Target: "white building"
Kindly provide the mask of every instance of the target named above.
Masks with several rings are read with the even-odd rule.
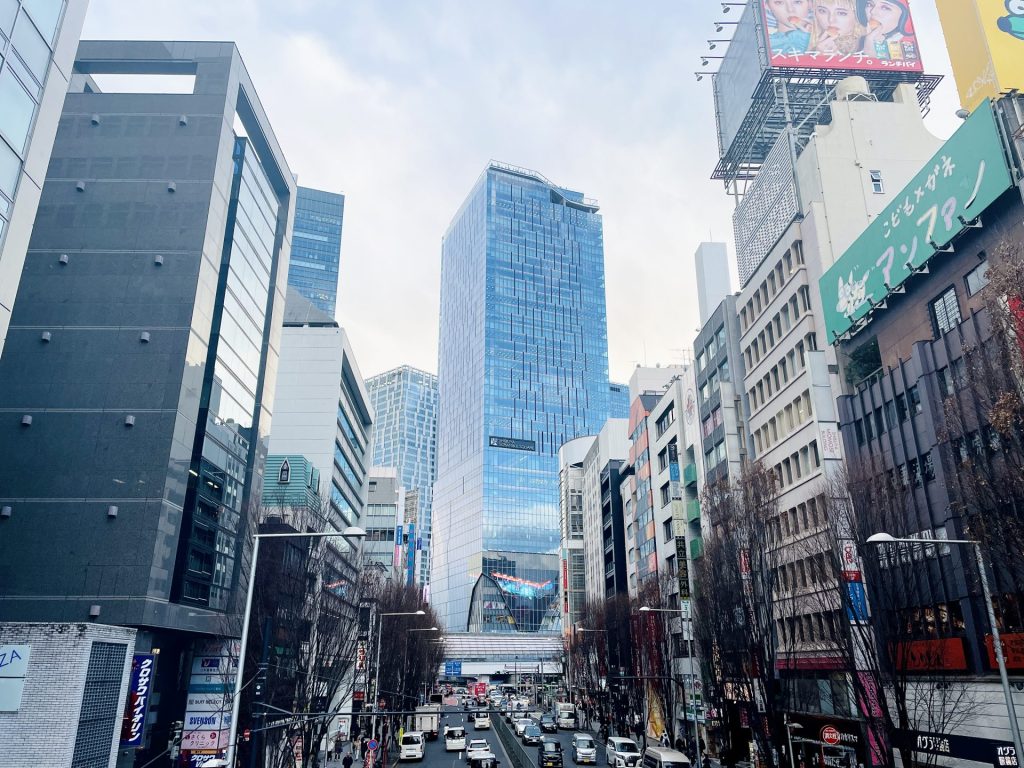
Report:
[[[4,119],[0,128],[0,356],[3,349],[47,170],[89,0],[70,0],[66,4],[22,2],[6,2],[0,21],[0,34],[11,39],[11,47],[5,52],[10,60],[15,52],[29,65],[6,66],[0,106]]]
[[[625,535],[619,472],[629,452],[628,419],[609,419],[593,441],[583,461],[583,538],[586,600],[598,603],[627,592],[626,583]]]
[[[563,444],[559,450],[559,491],[561,550],[560,588],[563,633],[568,634],[574,624],[580,621],[586,600],[585,587],[584,517],[583,496],[585,491],[584,460],[597,438],[593,436],[584,436]]]

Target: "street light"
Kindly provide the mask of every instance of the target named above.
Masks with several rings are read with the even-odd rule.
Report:
[[[427,628],[411,628],[406,630],[406,633],[419,632],[432,632],[439,631],[439,627],[434,626]],[[405,651],[403,665],[403,675],[408,668],[408,662],[409,640],[406,635]],[[403,699],[402,700],[402,708],[405,709],[405,701],[406,697],[405,690],[406,689],[405,680],[403,680],[400,686],[402,690]],[[410,696],[409,698],[415,698]]]
[[[804,727],[800,723],[792,722],[787,720],[784,724],[786,729],[787,737],[787,743],[789,751],[790,762],[791,768],[795,768],[792,740],[792,730],[800,730]]]
[[[342,531],[308,532],[257,533],[253,535],[254,541],[247,588],[239,655],[239,661],[234,688],[231,719],[227,749],[226,765],[234,767],[241,694],[243,683],[245,664],[258,557],[260,549],[260,541],[264,539],[341,537],[347,540],[354,539],[360,540],[366,537],[366,531],[359,527],[351,526]]]
[[[969,539],[941,539],[932,541],[933,546],[936,542],[943,544],[970,545],[973,549],[980,576],[984,599],[993,636],[993,648],[997,661],[1008,714],[1011,733],[1017,760],[1020,761],[1024,754],[1019,726],[1015,712],[1015,708],[1009,684],[1004,655],[987,578],[986,568],[980,543]],[[897,538],[885,532],[879,532],[868,537],[867,543],[877,545],[903,543],[921,544],[930,541],[923,539]]]
[[[425,615],[425,611],[421,609],[413,612],[391,612],[378,614],[379,619],[377,635],[375,659],[374,697],[375,697],[373,714],[371,720],[371,726],[372,738],[376,740],[376,725],[380,699],[379,694],[379,666],[381,642],[383,623],[384,617],[401,616],[420,616]]]

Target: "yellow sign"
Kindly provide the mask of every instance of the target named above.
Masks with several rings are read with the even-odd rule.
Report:
[[[1024,0],[936,0],[939,13],[957,84],[962,106],[972,112],[985,98],[993,98],[1012,90],[1024,90]]]

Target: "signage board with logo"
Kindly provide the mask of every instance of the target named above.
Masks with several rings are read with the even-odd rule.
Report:
[[[445,676],[461,676],[462,672],[462,661],[445,661]]]
[[[531,440],[526,440],[510,438],[506,437],[490,436],[488,443],[489,447],[499,448],[513,450],[527,451],[536,452],[536,442]]]
[[[142,748],[143,744],[146,721],[155,672],[156,656],[152,654],[134,654],[127,699],[122,724],[120,743],[121,748]]]
[[[31,650],[31,646],[26,644],[16,644],[4,645],[0,644],[0,712],[17,712],[20,708],[25,681],[27,674]]]
[[[959,761],[970,761],[999,766],[1019,766],[1013,743],[991,739],[955,734],[946,734],[904,730],[897,730],[893,735],[893,747],[909,748],[919,752],[946,758],[954,765]]]
[[[993,98],[1012,90],[1024,90],[1024,4],[1016,0],[936,0],[962,107],[972,111],[987,98]]]
[[[231,719],[231,697],[238,672],[240,646],[237,641],[197,641],[193,647],[194,653],[187,695],[187,705],[184,717],[184,728],[181,749],[190,751],[199,750],[216,751],[226,748],[229,738]]]
[[[819,280],[828,339],[830,343],[852,330],[856,333],[869,314],[913,274],[921,269],[1012,185],[1000,135],[991,104],[986,102],[968,118],[915,177],[865,229],[853,244]]]

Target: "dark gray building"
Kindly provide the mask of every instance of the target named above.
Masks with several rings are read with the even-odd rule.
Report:
[[[235,637],[250,511],[258,509],[274,392],[295,185],[237,49],[232,43],[84,42],[78,51],[22,276],[0,372],[0,555],[0,621],[88,621],[141,628],[135,650],[160,649],[153,707],[141,763],[167,746],[171,721],[183,719],[191,653],[220,661],[231,654],[193,648],[196,637]],[[104,73],[193,76],[192,93],[103,93],[93,78]]]

